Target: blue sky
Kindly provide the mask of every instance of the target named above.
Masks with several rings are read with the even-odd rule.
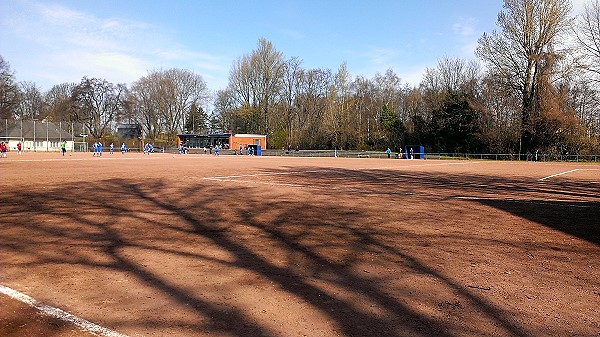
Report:
[[[474,50],[482,33],[494,31],[498,12],[502,9],[502,0],[364,0],[328,1],[304,0],[284,1],[258,0],[254,1],[232,0],[176,0],[168,1],[146,0],[46,0],[1,0],[0,5],[0,53],[10,65],[18,81],[33,81],[43,90],[64,82],[79,82],[83,76],[103,78],[111,82],[130,84],[154,69],[178,68],[191,70],[202,76],[211,90],[218,90],[226,87],[231,66],[235,60],[255,49],[260,38],[267,38],[285,58],[298,57],[305,69],[322,68],[336,71],[344,61],[351,74],[369,78],[390,68],[406,83],[417,86],[425,69],[436,67],[438,60],[444,57],[474,59]],[[573,7],[577,10],[583,0],[576,0]]]

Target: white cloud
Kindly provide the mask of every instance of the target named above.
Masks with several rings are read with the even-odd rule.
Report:
[[[112,17],[102,18],[57,4],[16,2],[7,6],[7,11],[0,20],[0,38],[9,48],[3,48],[3,56],[9,61],[19,80],[34,81],[47,90],[53,85],[65,82],[79,82],[83,76],[100,77],[114,83],[130,83],[137,80],[149,70],[157,68],[183,68],[211,73],[212,77],[219,77],[221,72],[226,74],[230,61],[207,53],[192,51],[180,45],[175,33],[167,29],[147,23]]]
[[[398,58],[402,53],[398,50],[394,49],[386,48],[373,47],[365,53],[366,58],[369,60],[369,64],[377,67],[377,68],[388,67],[396,63]]]
[[[478,44],[478,40],[482,32],[477,29],[478,21],[473,18],[462,18],[452,25],[452,31],[454,32],[457,43],[458,48],[455,49],[459,54],[455,57],[465,58],[469,59],[474,58],[474,53],[476,48]]]
[[[143,61],[140,60],[129,55],[112,52],[107,52],[105,53],[92,53],[85,55],[80,55],[81,57],[72,63],[82,70],[91,69],[101,76],[108,76],[112,77],[118,82],[126,82],[131,79],[138,79],[146,73],[146,68]]]
[[[460,35],[460,36],[469,37],[474,35],[476,30],[475,28],[476,22],[476,20],[475,20],[471,18],[467,19],[460,19],[459,22],[454,23],[452,26],[454,33]]]
[[[399,73],[399,77],[400,76],[404,82],[412,86],[418,87],[423,78],[423,74],[424,75],[427,68],[431,68],[431,66],[417,65],[405,70],[405,71]]]
[[[37,11],[44,19],[45,22],[56,25],[68,25],[74,23],[86,21],[90,21],[91,17],[82,13],[65,7],[57,4],[46,4],[38,3],[33,6]]]

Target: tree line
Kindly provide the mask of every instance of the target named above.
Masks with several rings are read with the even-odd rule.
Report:
[[[538,151],[546,153],[599,153],[600,147],[600,0],[588,1],[580,14],[573,18],[571,2],[562,0],[506,0],[497,20],[497,30],[481,35],[476,51],[478,62],[449,57],[439,60],[437,66],[426,70],[419,86],[409,86],[391,69],[370,78],[351,76],[344,62],[336,69],[305,69],[298,57],[287,58],[266,39],[260,39],[255,49],[232,63],[227,87],[211,95],[201,75],[182,69],[155,70],[130,85],[110,83],[102,79],[84,77],[81,82],[59,84],[43,94],[33,82],[16,82],[8,63],[0,56],[0,118],[26,119],[39,118],[83,123],[93,138],[98,139],[115,134],[118,123],[136,123],[141,125],[147,138],[174,140],[177,133],[202,133],[225,132],[266,134],[269,148],[295,147],[317,149],[397,149],[406,144],[424,145],[427,152],[522,153]],[[209,114],[207,106],[215,107]]]

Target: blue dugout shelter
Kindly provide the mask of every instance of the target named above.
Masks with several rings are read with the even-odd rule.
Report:
[[[425,159],[425,156],[424,147],[419,145],[407,145],[405,148],[404,156],[408,159]]]

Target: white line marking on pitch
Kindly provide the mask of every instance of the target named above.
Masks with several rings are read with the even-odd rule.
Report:
[[[577,171],[581,170],[579,169],[575,169],[571,170],[555,174],[539,179],[537,180],[539,181],[543,181],[547,179],[562,175]]]
[[[58,158],[36,159],[28,159],[9,161],[5,161],[15,163],[24,162],[53,162],[57,161],[61,162],[72,161],[96,161],[100,160],[104,161],[109,160],[155,160],[162,159],[159,157],[142,157],[144,158],[136,157],[124,157],[120,158],[114,157],[113,158],[109,157],[89,157],[84,158]]]
[[[60,309],[49,306],[41,303],[29,296],[25,294],[0,284],[0,292],[14,299],[18,300],[35,308],[42,312],[44,314],[73,324],[83,329],[88,332],[101,336],[110,337],[128,337],[128,336],[98,325],[73,315]]]
[[[482,200],[502,202],[507,202],[520,203],[540,205],[546,205],[551,202],[559,202],[564,204],[560,206],[568,207],[585,208],[593,208],[597,206],[593,205],[583,204],[586,202],[581,202],[577,201],[561,199],[534,200],[524,200],[508,198],[508,199],[489,197],[463,196],[454,196],[453,198],[457,199],[466,200],[473,200],[478,201]]]

